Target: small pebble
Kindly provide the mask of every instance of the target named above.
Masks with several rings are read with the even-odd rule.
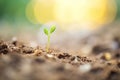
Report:
[[[42,53],[42,50],[35,50],[33,55],[37,56]]]
[[[102,58],[106,60],[111,60],[112,56],[110,53],[105,53]]]
[[[76,57],[75,56],[74,63],[78,63],[78,58]]]
[[[83,73],[85,73],[91,70],[92,66],[89,64],[83,64],[85,65],[80,65],[79,67],[79,71]]]
[[[55,57],[51,54],[46,54],[46,57],[51,58]]]

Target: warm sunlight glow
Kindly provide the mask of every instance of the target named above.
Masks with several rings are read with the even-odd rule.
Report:
[[[77,24],[77,26],[68,26],[62,28],[66,29],[70,28],[73,29],[80,29],[84,27],[87,28],[93,29],[97,28],[102,25],[113,21],[115,17],[116,13],[116,8],[115,1],[113,0],[34,0],[34,6],[28,4],[27,9],[27,13],[28,19],[34,22],[37,20],[36,22],[43,23],[55,22],[59,24],[60,25],[72,25]],[[32,12],[29,12],[30,11]]]
[[[54,13],[55,4],[54,0],[37,0],[34,6],[34,14],[37,20],[41,23],[45,23],[53,21],[55,17],[53,11]]]

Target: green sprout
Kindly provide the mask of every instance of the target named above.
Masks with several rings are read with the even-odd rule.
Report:
[[[56,27],[56,26],[53,25],[49,28],[51,29],[44,28],[44,32],[47,36],[48,37],[47,42],[46,48],[46,52],[49,52],[50,44],[50,40],[51,34],[55,31]]]

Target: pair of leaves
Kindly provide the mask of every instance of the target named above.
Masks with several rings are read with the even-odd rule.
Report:
[[[50,30],[49,30],[46,28],[44,28],[44,33],[47,35],[52,34],[56,29],[56,27],[55,26],[51,26]]]

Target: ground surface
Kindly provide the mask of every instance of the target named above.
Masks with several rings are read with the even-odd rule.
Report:
[[[106,27],[91,34],[81,39],[82,35],[69,35],[61,34],[64,32],[61,32],[59,36],[55,36],[55,40],[52,38],[53,43],[57,44],[58,48],[54,48],[50,50],[50,53],[46,53],[46,52],[43,45],[39,45],[39,43],[37,47],[29,47],[31,46],[27,42],[27,41],[37,39],[33,36],[35,36],[37,32],[33,29],[25,31],[24,30],[26,29],[15,29],[15,31],[9,31],[11,28],[0,29],[0,80],[120,80],[120,33],[119,22],[116,24],[111,24]],[[26,34],[26,32],[30,32],[29,33]],[[14,37],[12,40],[10,38]],[[18,40],[15,37],[17,36]],[[31,31],[35,31],[33,32],[30,31],[33,30]],[[9,33],[12,32],[12,34]],[[54,44],[50,43],[52,44],[51,46]],[[23,39],[26,38],[28,39]],[[58,40],[61,39],[60,41]],[[54,42],[57,41],[59,42]],[[85,54],[84,56],[82,55]]]
[[[120,80],[120,52],[119,47],[114,51],[110,51],[104,48],[104,46],[100,46],[98,45],[93,47],[92,54],[88,55],[90,56],[85,56],[75,55],[71,53],[68,53],[57,50],[51,49],[50,53],[46,53],[44,49],[43,48],[38,46],[39,47],[33,48],[28,46],[21,42],[17,41],[2,41],[1,39],[0,44],[0,80]],[[117,40],[119,43],[118,39]]]

